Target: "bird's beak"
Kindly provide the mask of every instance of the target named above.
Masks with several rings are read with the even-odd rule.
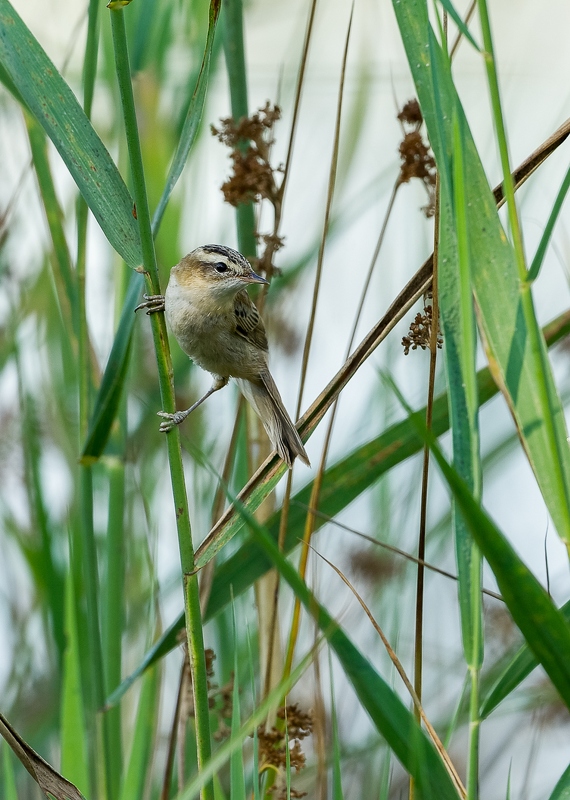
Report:
[[[249,276],[241,276],[241,280],[248,283],[255,283],[269,285],[269,282],[264,278],[260,276],[253,272]]]

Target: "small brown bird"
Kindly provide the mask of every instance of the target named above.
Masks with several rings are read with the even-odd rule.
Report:
[[[224,246],[212,244],[199,247],[187,255],[172,269],[165,295],[145,296],[145,301],[134,310],[145,308],[149,314],[164,310],[168,324],[184,352],[201,367],[213,375],[214,381],[210,390],[187,410],[173,413],[157,412],[164,420],[160,426],[160,431],[167,432],[180,423],[212,393],[224,387],[231,377],[235,378],[241,391],[257,413],[277,453],[291,467],[296,456],[310,466],[308,457],[298,433],[286,410],[268,367],[268,345],[263,322],[246,289],[250,283],[267,284],[265,279],[255,274],[247,260],[239,252]]]

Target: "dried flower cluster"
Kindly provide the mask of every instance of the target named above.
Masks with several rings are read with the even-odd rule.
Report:
[[[418,102],[414,99],[407,102],[399,113],[398,118],[402,125],[404,136],[399,148],[401,161],[399,183],[407,183],[416,178],[422,181],[428,194],[428,204],[421,209],[427,217],[432,217],[435,211],[436,164],[428,146],[423,140],[420,130],[423,120]]]
[[[402,344],[404,347],[404,354],[408,355],[410,350],[415,350],[419,347],[422,349],[429,349],[431,340],[433,308],[431,304],[424,300],[424,310],[423,314],[418,312],[410,327],[408,334],[402,338]],[[442,348],[443,340],[441,333],[438,319],[437,347]]]
[[[272,203],[279,198],[279,189],[274,175],[282,170],[281,166],[273,169],[270,163],[270,149],[274,141],[272,132],[274,124],[281,116],[280,108],[267,102],[265,106],[248,118],[242,118],[237,122],[231,117],[222,119],[220,128],[211,125],[212,134],[231,149],[231,158],[233,166],[232,174],[221,187],[225,200],[233,206],[262,199],[269,199]]]
[[[287,756],[286,751],[286,733],[288,737],[290,766],[298,772],[305,766],[306,758],[301,746],[301,741],[311,734],[313,727],[312,715],[300,710],[297,704],[293,704],[280,709],[277,714],[282,723],[267,731],[262,725],[258,730],[260,770],[272,767],[278,772],[279,777],[275,782],[271,790],[277,800],[281,800],[287,796],[285,769]],[[306,795],[290,787],[290,797],[299,798]]]
[[[282,200],[282,176],[284,171],[281,165],[273,167],[270,161],[271,147],[274,143],[273,132],[274,125],[281,117],[281,108],[268,102],[251,116],[237,121],[230,117],[221,120],[220,127],[211,126],[212,133],[221,142],[231,149],[232,172],[221,188],[225,201],[234,206],[250,202],[258,203],[265,199],[272,204],[274,212],[274,224],[272,234],[255,234],[263,245],[262,253],[258,259],[251,259],[254,270],[270,278],[276,271],[273,261],[273,256],[283,245],[284,241],[278,232],[281,218]]]

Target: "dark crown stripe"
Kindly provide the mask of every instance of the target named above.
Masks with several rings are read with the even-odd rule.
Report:
[[[223,256],[233,263],[242,267],[250,268],[249,262],[236,250],[217,244],[209,244],[201,247],[201,249],[206,253],[211,253]]]

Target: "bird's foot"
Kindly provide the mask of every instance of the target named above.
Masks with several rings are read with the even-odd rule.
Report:
[[[163,418],[159,428],[160,432],[166,433],[173,429],[177,425],[179,425],[189,415],[185,412],[178,411],[173,413],[169,413],[161,411],[156,414]]]
[[[150,295],[144,294],[143,297],[145,301],[137,306],[134,310],[136,312],[142,309],[146,309],[147,316],[148,315],[159,312],[164,311],[165,307],[165,299],[163,295]]]

